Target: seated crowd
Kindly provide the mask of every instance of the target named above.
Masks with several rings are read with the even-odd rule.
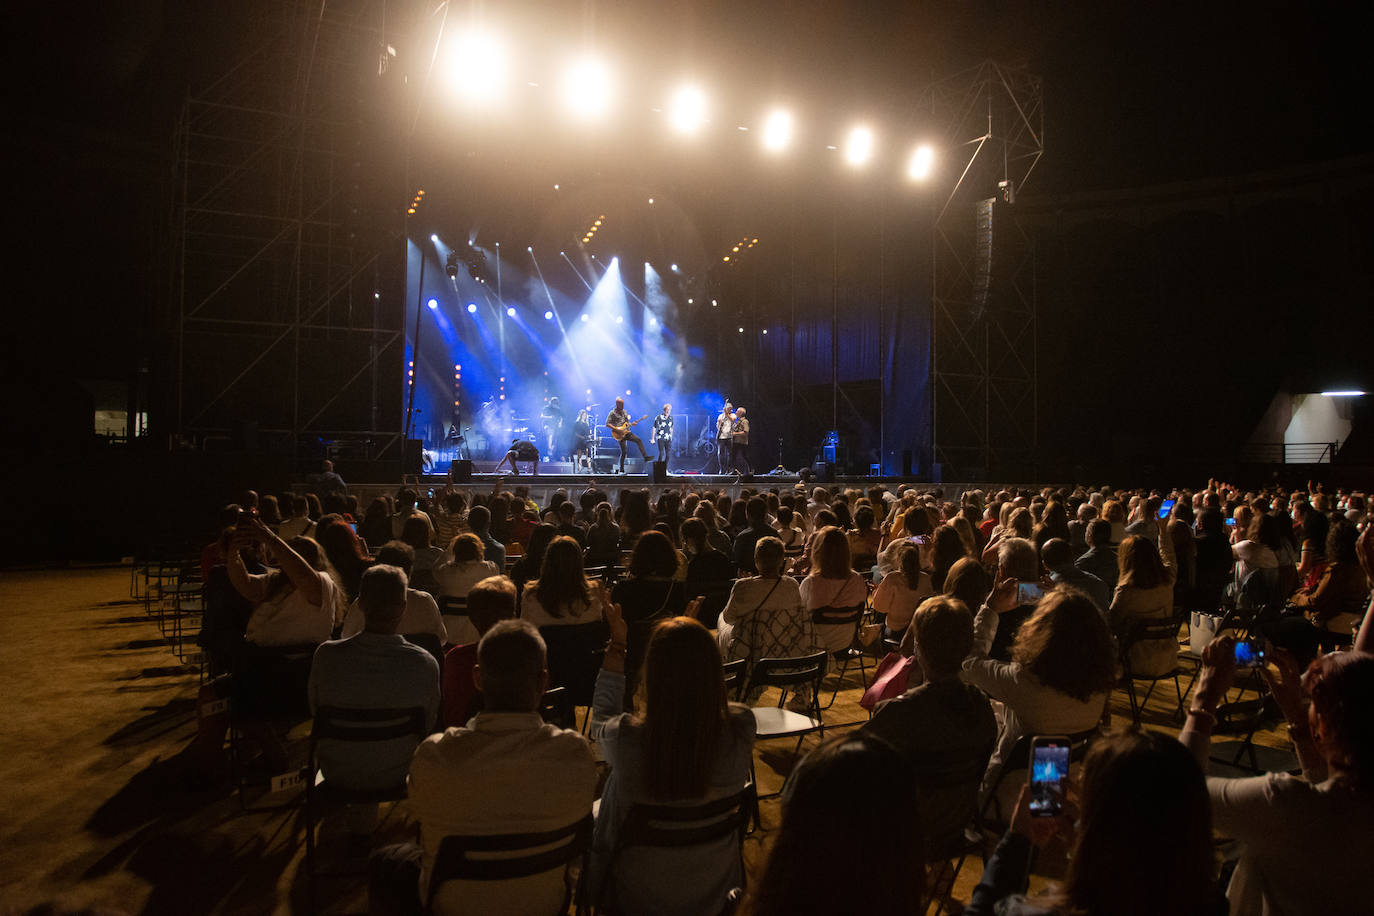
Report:
[[[416,710],[426,727],[414,735],[364,743],[321,740],[315,757],[326,782],[359,791],[405,785],[419,840],[373,852],[369,904],[378,913],[561,913],[576,899],[610,913],[918,913],[943,894],[942,865],[967,853],[974,824],[1006,826],[964,913],[1360,913],[1374,889],[1362,866],[1374,856],[1374,614],[1374,526],[1361,493],[1240,489],[1220,483],[1170,493],[1076,488],[946,494],[917,486],[741,492],[621,489],[614,500],[594,485],[575,497],[555,489],[544,506],[499,484],[492,492],[403,490],[361,506],[345,494],[244,497],[221,511],[219,536],[202,554],[206,610],[200,639],[212,673],[231,676],[234,705],[272,768],[288,766],[280,724],[294,714],[325,710]],[[717,820],[753,789],[758,662],[821,654],[836,666],[890,648],[862,703],[872,718],[826,737],[797,763],[782,790],[781,819],[763,862],[746,883],[737,835],[718,832],[677,848],[628,845],[650,806],[701,807]],[[1208,776],[1210,739],[1236,675],[1235,628],[1264,639],[1271,666],[1258,669],[1274,709],[1285,719],[1301,771],[1240,778]],[[1110,694],[1134,678],[1168,678],[1179,669],[1181,632],[1188,622],[1220,633],[1201,652],[1181,734],[1111,728]],[[455,865],[463,838],[522,833],[552,845],[558,832],[586,836],[588,855],[580,874],[557,861],[532,874],[479,881]],[[1061,816],[1033,817],[1024,783],[1029,738],[1064,735],[1083,748]],[[799,683],[785,694],[788,712],[820,720],[816,684]],[[1057,879],[1047,893],[1025,897],[1031,864]],[[353,817],[352,830],[371,832],[372,819]],[[729,685],[721,665],[743,666]]]

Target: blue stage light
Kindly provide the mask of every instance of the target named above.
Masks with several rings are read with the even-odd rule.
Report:
[[[471,314],[475,314],[477,310],[477,307],[475,303],[469,303],[467,306],[467,311]]]
[[[513,307],[508,307],[506,311],[507,315],[512,318],[516,317],[516,309]]]
[[[552,320],[554,316],[552,310],[546,310],[543,317],[547,320]]]
[[[437,309],[438,303],[436,299],[432,298],[427,301],[428,307],[432,310]]]

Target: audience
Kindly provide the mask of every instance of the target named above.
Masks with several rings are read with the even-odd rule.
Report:
[[[521,597],[521,618],[538,627],[581,624],[601,620],[603,612],[599,601],[586,577],[581,550],[575,540],[558,536],[546,549],[539,579],[530,583]]]
[[[805,610],[796,579],[782,574],[785,559],[781,542],[777,538],[765,537],[756,543],[754,560],[759,576],[738,579],[720,616],[717,628],[717,642],[726,661],[746,659],[749,672],[760,658],[787,658],[804,656],[818,651],[817,639],[810,615]],[[803,689],[792,698],[795,705],[802,706],[810,695]],[[749,701],[757,699],[756,693]]]
[[[245,638],[248,643],[259,646],[317,645],[329,639],[336,621],[342,617],[342,592],[319,545],[309,538],[298,537],[288,544],[255,519],[248,518],[239,523],[226,558],[230,581],[241,595],[255,606],[247,622]],[[279,568],[260,574],[248,573],[242,557],[243,551],[255,543],[267,551]]]
[[[1073,560],[1073,551],[1068,541],[1058,538],[1052,538],[1044,542],[1041,548],[1041,563],[1048,572],[1050,580],[1055,585],[1066,585],[1079,589],[1088,595],[1104,616],[1111,605],[1111,591],[1103,581],[1096,576],[1075,566]]]
[[[815,543],[812,568],[800,586],[800,595],[806,611],[811,614],[824,609],[847,609],[866,603],[867,587],[864,579],[852,569],[848,541],[841,528],[830,526],[819,532]],[[822,648],[831,653],[841,652],[851,645],[855,637],[854,623],[838,624],[815,623],[815,632]]]
[[[484,698],[484,708],[466,724],[429,737],[416,749],[409,773],[409,806],[420,824],[420,847],[409,844],[384,848],[373,855],[369,900],[373,912],[432,912],[438,914],[557,913],[566,908],[570,885],[563,865],[530,877],[487,881],[453,881],[431,888],[430,875],[441,840],[450,835],[548,832],[577,823],[589,813],[598,778],[591,748],[581,735],[544,723],[537,712],[548,681],[544,642],[527,621],[509,620],[496,623],[481,639],[472,679]]]
[[[884,577],[873,593],[872,604],[874,612],[885,616],[885,632],[890,637],[899,637],[906,629],[917,606],[936,591],[932,584],[931,576],[920,569],[920,552],[914,545],[906,544],[899,555],[900,568]]]
[[[473,681],[472,672],[477,663],[479,641],[498,621],[515,618],[517,593],[510,580],[503,576],[492,576],[476,583],[468,592],[468,619],[477,634],[477,640],[453,646],[444,657],[442,676],[443,724],[448,727],[464,726],[482,707],[482,698]]]
[[[641,847],[628,849],[618,857],[613,873],[607,871],[625,815],[634,804],[698,805],[738,793],[750,782],[755,720],[749,708],[727,704],[719,651],[709,632],[691,616],[671,617],[656,624],[645,654],[641,680],[643,696],[638,715],[623,713],[628,626],[618,603],[603,606],[611,637],[596,684],[591,734],[610,769],[598,812],[589,878],[590,901],[599,901],[612,912],[678,914],[718,913],[724,908],[731,890],[743,884],[736,837],[729,836],[710,844],[668,849]]]
[[[430,594],[407,587],[405,591],[404,609],[395,631],[403,635],[428,634],[436,636],[442,646],[449,638],[436,601]],[[390,541],[377,552],[376,564],[398,568],[408,577],[412,569],[413,551],[409,545],[400,541]],[[364,631],[366,624],[366,617],[360,592],[359,598],[354,601],[345,615],[340,636],[345,639]]]
[[[924,868],[925,842],[916,782],[911,777],[910,766],[890,744],[861,732],[827,739],[800,763],[788,780],[782,801],[781,820],[756,880],[751,882],[739,912],[744,916],[794,916],[847,913],[864,914],[918,914],[924,912],[925,894]]]
[[[410,594],[402,568],[378,563],[362,576],[357,604],[363,618],[363,628],[342,639],[323,643],[315,652],[308,689],[311,712],[317,714],[322,707],[349,709],[384,709],[423,708],[426,726],[437,721],[440,697],[439,666],[430,653],[406,640],[399,628],[409,610]],[[366,742],[321,739],[316,750],[320,769],[327,781],[348,789],[384,789],[404,781],[412,755],[422,735]]]
[[[1166,623],[1174,618],[1174,588],[1177,573],[1172,538],[1168,535],[1165,519],[1150,520],[1157,530],[1155,542],[1136,534],[1127,535],[1119,547],[1119,580],[1109,611],[1109,620],[1115,633],[1129,641],[1131,628],[1142,623]],[[1133,675],[1151,677],[1166,675],[1177,668],[1178,642],[1173,637],[1155,640],[1132,642],[1129,649],[1130,670]]]

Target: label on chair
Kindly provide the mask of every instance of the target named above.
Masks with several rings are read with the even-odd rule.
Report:
[[[269,791],[274,793],[297,787],[304,784],[304,770],[295,770],[274,776],[270,782]]]
[[[203,719],[229,712],[230,701],[229,697],[206,702],[200,703],[198,707],[198,716]]]

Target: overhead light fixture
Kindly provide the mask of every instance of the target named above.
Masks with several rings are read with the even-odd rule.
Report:
[[[1363,396],[1367,393],[1363,390],[1347,389],[1333,390],[1320,392],[1321,395],[1327,397],[1356,397]]]
[[[474,30],[456,36],[451,45],[448,56],[447,77],[455,92],[467,102],[481,106],[488,106],[499,100],[506,92],[510,66],[507,50],[501,40],[493,32]]]
[[[763,147],[770,152],[779,152],[787,148],[791,142],[793,130],[793,120],[789,112],[780,109],[770,112],[765,121],[763,131]]]
[[[856,167],[865,164],[872,156],[874,144],[874,136],[872,130],[863,125],[852,128],[846,140],[844,154],[847,163]]]
[[[706,122],[707,102],[705,94],[698,86],[687,85],[680,88],[674,93],[669,106],[669,122],[674,129],[683,133],[694,133]]]
[[[585,57],[570,64],[563,75],[561,89],[564,105],[573,116],[582,120],[599,120],[609,112],[614,98],[612,72],[603,60],[592,57]]]
[[[913,152],[908,165],[908,177],[913,180],[920,181],[928,177],[933,163],[934,151],[928,144],[921,144]]]

